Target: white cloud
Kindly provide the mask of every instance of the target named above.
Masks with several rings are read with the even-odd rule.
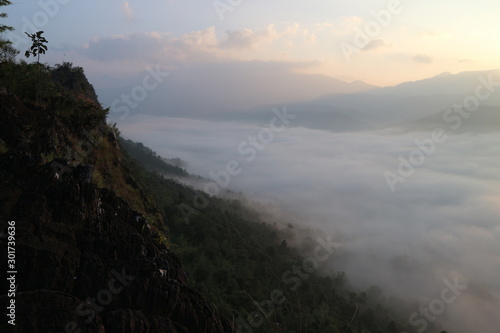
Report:
[[[190,63],[209,62],[227,60],[280,60],[283,53],[299,44],[316,44],[317,37],[313,32],[295,23],[278,29],[272,24],[261,30],[244,29],[227,31],[219,35],[214,26],[194,31],[179,36],[175,36],[169,33],[154,32],[99,38],[95,38],[83,47],[82,53],[95,60],[107,61],[128,59],[130,61],[157,62],[161,59],[170,63]]]
[[[122,10],[124,14],[127,19],[127,20],[131,21],[135,19],[134,13],[133,12],[130,6],[128,1],[125,1],[122,5]]]
[[[433,62],[433,57],[429,55],[419,54],[418,54],[410,58],[415,62],[425,64],[429,64]]]
[[[358,29],[365,25],[365,21],[360,17],[356,16],[346,16],[340,18],[340,26],[344,31],[346,33],[352,33],[356,31]]]
[[[366,51],[370,51],[378,49],[383,48],[391,47],[392,45],[384,40],[382,39],[373,39],[361,50]]]
[[[272,43],[281,36],[272,24],[262,31],[255,31],[251,29],[244,29],[236,31],[227,31],[224,39],[220,41],[220,47],[226,49],[252,49],[259,46],[266,46]]]

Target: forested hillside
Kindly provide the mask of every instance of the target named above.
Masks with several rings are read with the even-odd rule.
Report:
[[[196,195],[207,196],[159,175],[145,171],[135,161],[131,161],[139,183],[153,191],[166,217],[166,230],[172,250],[177,253],[186,267],[189,279],[193,286],[210,299],[221,313],[235,321],[243,332],[398,332],[407,328],[404,319],[394,317],[391,310],[381,304],[381,291],[375,286],[365,292],[353,292],[344,273],[338,272],[330,276],[320,273],[335,266],[335,247],[331,242],[331,236],[318,237],[317,233],[306,230],[298,230],[292,225],[281,227],[275,224],[262,222],[257,211],[246,207],[245,200],[226,200],[210,197],[208,207],[196,213],[184,215],[180,207],[191,207],[194,212],[193,199]],[[135,154],[134,149],[142,149],[140,144],[132,145],[128,144],[126,153]],[[151,165],[156,165],[163,160],[156,155],[157,160]],[[317,249],[321,258],[314,260]],[[289,242],[297,244],[297,248],[288,246]],[[149,160],[155,158],[155,153],[151,152]]]

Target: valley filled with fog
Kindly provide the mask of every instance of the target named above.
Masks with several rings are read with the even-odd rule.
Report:
[[[500,307],[500,223],[500,134],[497,102],[498,94],[476,107],[467,105],[477,86],[475,73],[474,80],[469,81],[471,94],[457,90],[453,94],[406,96],[401,87],[365,93],[364,99],[354,95],[340,95],[302,103],[269,106],[211,120],[201,116],[188,118],[142,114],[132,115],[119,123],[125,137],[142,142],[164,157],[178,157],[185,161],[187,172],[207,178],[192,185],[203,190],[208,183],[218,184],[218,191],[208,190],[210,194],[222,195],[225,189],[242,193],[253,201],[263,204],[282,222],[320,230],[332,235],[339,246],[336,253],[335,270],[343,270],[356,288],[367,289],[373,285],[380,286],[389,302],[403,302],[409,319],[416,328],[423,328],[425,320],[443,323],[453,332],[472,332],[479,324],[483,332],[496,332],[500,322],[496,315]],[[439,302],[448,282],[460,287],[452,302]],[[347,130],[340,124],[335,125],[335,120],[367,125]],[[326,104],[324,100],[341,101],[336,104],[345,111],[340,112]],[[427,318],[418,311],[431,305],[435,308]],[[233,163],[233,176],[226,173],[228,163]],[[429,109],[436,99],[442,102]],[[418,101],[401,107],[408,100]],[[460,110],[456,105],[466,103]]]

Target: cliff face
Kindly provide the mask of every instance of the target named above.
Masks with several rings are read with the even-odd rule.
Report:
[[[114,190],[94,184],[97,172],[100,179],[127,184],[121,192],[134,191],[146,199],[147,195],[134,187],[133,177],[120,164],[120,153],[115,137],[109,127],[101,122],[90,130],[94,139],[87,139],[73,129],[71,123],[50,111],[50,105],[41,110],[22,102],[15,97],[2,94],[0,98],[0,135],[3,151],[0,155],[0,224],[4,229],[8,221],[15,221],[16,279],[16,332],[235,332],[231,323],[216,312],[215,307],[207,303],[202,296],[188,286],[186,274],[178,258],[168,250],[160,236],[145,216],[132,207],[131,203],[117,195]],[[112,174],[90,163],[98,156],[108,156],[118,170]],[[2,237],[0,267],[7,267],[7,253],[6,238]],[[144,210],[154,217],[154,207],[146,201]],[[7,332],[13,328],[2,319],[0,331]],[[5,295],[0,297],[1,307],[6,310],[9,300]],[[2,295],[8,288],[6,280],[2,278]],[[90,147],[96,147],[92,153],[85,153]]]

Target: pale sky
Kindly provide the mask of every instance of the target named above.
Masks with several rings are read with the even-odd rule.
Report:
[[[9,15],[5,23],[14,26],[16,30],[10,37],[22,52],[30,46],[27,40],[19,41],[24,31],[44,30],[49,43],[49,52],[44,60],[50,63],[69,61],[83,67],[93,75],[108,75],[112,77],[134,74],[144,70],[144,66],[159,64],[168,68],[229,61],[269,61],[292,64],[295,69],[303,72],[323,74],[346,81],[361,80],[371,84],[383,86],[426,78],[445,72],[455,73],[470,70],[485,70],[499,68],[500,2],[491,0],[463,1],[398,0],[384,1],[355,0],[349,1],[327,0],[287,1],[240,0],[200,1],[187,0],[139,1],[55,0],[25,1],[17,0],[10,6],[1,8]],[[373,15],[381,12],[381,18],[377,21]]]

